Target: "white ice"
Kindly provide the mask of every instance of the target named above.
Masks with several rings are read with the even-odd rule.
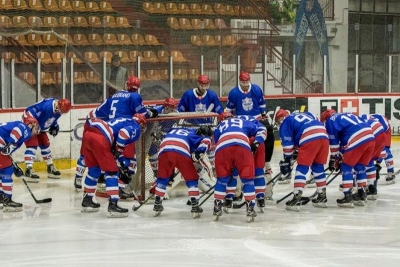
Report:
[[[152,201],[134,213],[132,206],[139,203],[131,201],[120,201],[122,207],[129,208],[129,217],[118,219],[107,219],[107,199],[97,198],[101,206],[100,212],[94,214],[80,213],[82,194],[75,192],[73,185],[74,170],[63,170],[61,180],[46,179],[46,173],[38,173],[42,177],[39,184],[28,184],[38,199],[50,197],[54,200],[48,204],[35,204],[24,184],[15,177],[14,200],[24,204],[24,211],[17,213],[6,213],[0,210],[0,266],[116,266],[165,267],[214,266],[218,267],[257,266],[400,266],[400,200],[399,196],[400,180],[395,185],[385,185],[384,177],[379,182],[377,201],[370,201],[363,207],[356,206],[352,209],[340,208],[336,207],[336,199],[343,196],[339,190],[340,176],[327,189],[328,208],[315,208],[309,203],[298,212],[285,210],[285,201],[277,205],[267,206],[264,214],[259,212],[254,222],[248,224],[245,214],[245,208],[234,210],[232,214],[223,214],[219,221],[214,222],[212,212],[212,197],[203,205],[204,211],[200,219],[193,219],[187,201],[185,187],[172,191],[172,198],[163,202],[165,209],[160,217],[153,217]],[[274,198],[279,199],[291,191],[293,186],[293,180],[291,184],[274,186]],[[274,149],[273,168],[275,175],[279,172],[278,163],[282,156],[281,147]],[[396,169],[400,168],[399,143],[392,147]],[[309,197],[316,189],[310,188],[305,190],[304,195]],[[381,172],[386,173],[385,166]]]

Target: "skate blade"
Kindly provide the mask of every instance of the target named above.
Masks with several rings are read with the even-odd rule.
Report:
[[[300,206],[286,206],[286,210],[298,212],[300,211]]]
[[[291,180],[287,180],[283,181],[278,181],[278,184],[290,184],[291,182]]]
[[[81,210],[82,213],[89,213],[98,212],[99,210],[99,208],[83,207]]]
[[[313,203],[311,204],[315,207],[322,208],[327,208],[327,204],[325,203]]]
[[[128,212],[124,213],[114,212],[108,212],[108,218],[123,218],[128,217]]]
[[[226,213],[227,214],[233,213],[232,212],[232,210],[234,209],[225,207],[221,209]]]
[[[38,179],[32,178],[26,178],[26,181],[30,183],[39,183],[39,177]]]
[[[378,195],[368,195],[367,198],[369,200],[373,200],[373,201],[378,199]]]
[[[359,206],[365,206],[366,205],[366,201],[354,201],[354,205]]]
[[[50,175],[50,173],[47,177],[50,179],[60,179],[61,177],[61,175]]]
[[[263,213],[264,213],[264,207],[258,207],[260,212]]]
[[[275,200],[271,198],[272,199],[265,199],[265,204],[268,205],[276,205],[276,201]]]
[[[311,184],[307,184],[306,187],[309,188],[316,188],[317,187],[315,183]]]
[[[3,212],[20,212],[24,209],[22,207],[3,207]]]
[[[247,216],[247,220],[250,224],[250,222],[254,222],[256,216]]]
[[[76,188],[75,187],[75,192],[81,192],[82,189]]]
[[[201,217],[201,214],[196,212],[194,213],[192,213],[193,219],[196,219]]]
[[[162,212],[160,211],[155,211],[154,213],[154,217],[156,217],[160,216]]]
[[[218,221],[220,216],[218,215],[214,215],[214,221]]]
[[[393,180],[391,181],[386,181],[387,186],[388,185],[395,184],[395,181]]]
[[[353,203],[339,204],[340,203],[336,204],[339,206],[337,207],[350,208],[354,208],[354,204]]]

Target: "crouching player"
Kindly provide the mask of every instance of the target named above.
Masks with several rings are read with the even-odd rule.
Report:
[[[318,196],[312,200],[313,205],[317,207],[326,207],[327,198],[326,197],[326,179],[324,169],[324,164],[326,164],[329,152],[329,139],[324,125],[320,122],[311,114],[307,112],[303,113],[297,113],[289,114],[288,110],[281,109],[276,112],[275,122],[279,129],[279,133],[283,149],[283,154],[284,160],[280,162],[280,170],[283,175],[287,175],[292,171],[291,162],[295,148],[298,148],[297,163],[294,181],[293,199],[286,202],[286,210],[299,211],[301,203],[301,196],[306,183],[306,176],[310,168],[314,175],[316,181]]]

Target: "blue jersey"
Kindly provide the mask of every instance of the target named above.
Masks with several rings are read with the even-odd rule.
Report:
[[[141,130],[140,125],[134,119],[120,118],[115,118],[117,119],[112,119],[106,123],[110,126],[111,130],[112,129],[116,147],[117,146],[124,147],[138,140],[140,136]]]
[[[259,120],[254,117],[250,115],[238,115],[234,117],[244,120],[250,121],[256,124],[256,126],[260,128],[264,128],[266,131],[266,128]]]
[[[40,131],[44,131],[48,130],[50,126],[54,126],[57,125],[57,120],[61,117],[61,113],[55,111],[55,104],[54,102],[58,100],[54,98],[46,98],[26,108],[24,112],[23,117],[27,117],[30,116],[35,118],[38,122],[39,123]]]
[[[87,117],[87,119],[89,119],[96,118],[101,119],[104,121],[108,121],[109,119],[110,110],[111,98],[108,98],[107,100],[102,103],[102,104],[90,111]]]
[[[325,126],[329,137],[331,154],[336,155],[340,152],[344,152],[352,150],[369,141],[374,140],[374,136],[371,129],[367,123],[366,123],[360,118],[353,114],[349,113],[336,113],[326,120]]]
[[[211,104],[215,105],[209,112],[215,112],[219,114],[223,113],[223,108],[220,103],[219,99],[216,93],[208,88],[203,96],[199,96],[196,92],[197,87],[193,89],[190,89],[185,92],[181,98],[178,107],[178,112],[199,112],[203,113],[207,111]],[[208,118],[206,119],[197,119],[187,120],[195,124],[212,123],[212,118]]]
[[[0,148],[2,148],[11,143],[13,147],[11,153],[15,151],[17,149],[25,142],[31,138],[32,134],[31,129],[22,122],[20,121],[11,121],[13,122],[0,123]]]
[[[390,123],[389,123],[388,119],[384,116],[380,114],[370,114],[370,116],[374,118],[379,120],[379,121],[382,125],[385,132],[388,131],[392,130],[391,129]]]
[[[306,112],[307,113],[295,113],[291,114],[284,119],[279,129],[279,133],[283,150],[284,158],[291,158],[294,150],[298,147],[307,143],[314,140],[320,139],[324,139],[329,140],[324,124],[314,118],[316,117],[310,113]]]
[[[229,93],[228,98],[226,109],[233,114],[240,115],[249,115],[255,117],[260,117],[262,113],[266,113],[266,104],[262,90],[258,85],[251,84],[249,89],[246,93],[238,87],[233,88]]]
[[[135,92],[125,91],[119,91],[112,96],[109,101],[110,101],[109,119],[118,118],[132,118],[134,114],[138,113],[145,115],[148,119],[149,115],[147,109],[143,105],[141,95]]]
[[[376,137],[380,134],[385,132],[383,125],[380,122],[377,118],[373,118],[371,115],[370,117],[362,115],[361,117],[370,127],[374,135],[374,137]]]
[[[221,122],[216,128],[214,132],[214,139],[217,144],[216,149],[216,153],[219,149],[230,146],[237,145],[244,147],[250,151],[249,137],[255,137],[255,141],[258,141],[260,144],[264,142],[266,138],[267,132],[264,127],[258,127],[254,122],[237,118],[230,118]]]
[[[165,136],[160,146],[159,151],[159,155],[165,152],[176,152],[185,156],[191,158],[191,154],[195,152],[203,153],[207,152],[210,148],[211,144],[211,139],[207,137],[201,136],[196,134],[196,129],[177,128],[175,129],[171,129]]]

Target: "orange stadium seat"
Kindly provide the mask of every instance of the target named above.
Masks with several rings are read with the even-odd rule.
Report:
[[[156,36],[147,34],[146,36],[145,34],[145,41],[147,45],[164,45],[161,43],[159,43]]]
[[[118,41],[120,45],[131,45],[134,43],[130,40],[129,35],[125,34],[118,34],[117,37]]]
[[[43,22],[44,27],[48,27],[52,28],[54,27],[58,27],[59,25],[56,18],[52,16],[46,16],[48,17],[44,17]]]
[[[107,33],[103,34],[103,40],[106,45],[118,45],[118,41],[115,35],[115,34],[114,34]]]
[[[191,12],[188,5],[185,3],[179,3],[178,6],[178,10],[180,14],[191,14]]]
[[[0,0],[0,10],[13,10],[14,8],[13,4],[12,4],[11,0]]]
[[[35,56],[29,55],[31,56],[28,56],[28,52],[21,52],[20,55],[20,62],[28,64],[30,64],[34,63],[34,60],[31,58]]]
[[[179,29],[181,28],[177,19],[178,18],[172,17],[168,17],[167,20],[167,25],[171,28],[175,30]]]
[[[143,56],[141,52],[139,51],[134,50],[129,52],[129,56],[132,61],[132,62],[136,62],[138,57],[144,58],[143,57]]]
[[[193,29],[193,28],[189,19],[187,18],[180,18],[179,21],[180,28],[187,30],[189,30]]]
[[[117,27],[126,28],[132,27],[129,23],[127,18],[125,17],[118,17],[115,19]]]
[[[227,36],[223,36],[222,41],[222,45],[225,46],[229,46],[236,45],[237,43],[237,38],[235,36],[231,35],[225,35]]]
[[[189,69],[188,74],[188,78],[190,79],[197,80],[199,75],[200,75],[200,73],[199,69]]]
[[[59,8],[63,11],[69,12],[73,11],[73,10],[72,6],[69,0],[60,0],[59,3]]]
[[[153,70],[154,69],[150,70],[147,70],[146,69],[145,74],[149,81],[150,80],[162,80],[162,78],[158,70]]]
[[[191,3],[190,5],[190,9],[191,13],[196,14],[202,14],[202,10],[200,5],[196,3]]]
[[[71,5],[73,10],[79,12],[83,12],[87,11],[85,5],[83,1],[75,0],[71,2]]]
[[[70,27],[74,25],[72,18],[68,16],[60,16],[59,19],[59,26],[62,27]]]
[[[174,79],[182,80],[186,80],[188,76],[188,74],[187,69],[174,69],[173,74]]]
[[[245,6],[247,7],[244,7],[244,10],[247,16],[251,16],[253,17],[258,15],[256,11],[255,11],[253,7],[249,6]]]
[[[155,13],[164,14],[168,13],[167,12],[163,3],[158,2],[153,4],[154,10]]]
[[[88,40],[90,44],[95,45],[102,45],[103,43],[103,41],[101,37],[98,33],[90,33],[88,36]]]
[[[14,25],[17,27],[26,28],[24,27],[29,27],[28,23],[26,18],[22,16],[14,16],[12,20]]]
[[[127,52],[125,51],[116,51],[115,54],[119,56],[121,59],[121,63],[131,63],[133,62],[130,58]]]
[[[216,44],[216,43],[213,36],[211,35],[203,35],[202,40],[202,44],[208,46],[215,46]]]
[[[106,1],[102,1],[101,3],[100,1],[99,7],[101,11],[106,12],[114,12],[114,11],[110,3]]]
[[[152,3],[148,2],[144,2],[142,6],[144,11],[150,13],[154,13],[154,8]]]
[[[203,26],[204,28],[204,26],[201,20],[197,18],[193,18],[191,21],[191,26],[192,24],[193,29],[202,29]]]
[[[233,6],[229,5],[226,5],[225,8],[225,15],[234,16],[236,15]]]
[[[81,16],[75,16],[73,20],[76,27],[88,27],[89,25],[85,17]]]
[[[134,45],[145,45],[145,41],[143,36],[140,34],[132,34],[132,41]]]
[[[157,58],[156,54],[152,51],[145,51],[144,50],[143,55],[142,61],[145,62],[150,62],[154,63],[159,62],[161,61]]]
[[[203,4],[201,7],[202,14],[210,15],[214,15],[215,14],[211,5],[207,4]]]
[[[19,72],[19,77],[29,84],[33,86],[34,85],[36,84],[36,79],[33,73],[31,72],[21,72],[20,74]]]
[[[54,74],[46,72],[41,72],[41,84],[44,85],[51,85],[56,84],[56,82],[53,77]]]
[[[215,44],[219,46],[222,44],[222,39],[221,35],[215,35],[214,38]]]
[[[139,77],[142,82],[148,80],[148,79],[145,74],[145,71],[143,70],[140,71],[140,76]]]
[[[86,78],[84,73],[82,72],[74,72],[73,79],[74,79],[74,83],[79,84],[87,83],[89,82]]]
[[[174,62],[186,62],[189,61],[185,58],[184,57],[181,51],[180,51],[174,50],[176,51],[171,51],[171,55]]]
[[[77,34],[74,34],[73,39],[75,44],[83,46],[90,45],[90,43],[89,43],[85,34],[80,34],[81,33]]]
[[[59,43],[62,44],[70,43],[68,44],[73,45],[75,44],[75,43],[72,38],[71,35],[67,34],[60,34],[60,37],[62,37],[57,39],[59,39]]]
[[[14,0],[14,8],[18,10],[24,10],[29,9],[29,8],[25,0]]]
[[[42,11],[46,10],[43,6],[40,0],[29,0],[28,5],[31,10],[38,11]]]
[[[27,42],[34,46],[42,46],[46,45],[43,41],[40,35],[33,33],[31,33],[27,35]]]
[[[60,64],[62,63],[62,59],[65,58],[65,54],[61,52],[53,52],[52,55],[52,59],[55,64]]]
[[[91,2],[86,2],[85,7],[86,5],[86,10],[92,12],[100,12],[100,9],[97,3],[96,2],[90,1]]]
[[[9,28],[14,26],[11,19],[7,16],[3,15],[0,15],[0,27],[7,28]]]
[[[234,7],[234,12],[236,16],[246,16],[245,12],[244,14],[244,9],[242,7],[238,6],[234,6],[233,9]]]
[[[15,36],[13,39],[17,42],[22,46],[31,46],[31,44],[27,42],[27,40],[25,36],[23,35],[18,35],[20,36]]]
[[[93,71],[86,71],[85,76],[86,76],[86,80],[90,83],[98,84],[102,83],[102,81],[100,77]]]
[[[2,52],[2,54],[1,58],[4,59],[5,63],[10,63],[13,58],[14,60],[15,63],[19,63],[19,61],[16,55],[14,54],[16,53],[10,52]]]
[[[170,79],[169,78],[169,74],[168,69],[164,69],[159,71],[161,78],[161,79],[166,80]]]
[[[42,60],[40,61],[44,64],[50,64],[54,63],[49,53],[44,51],[40,51],[36,53],[36,58]]]
[[[41,18],[37,16],[31,16],[28,18],[28,22],[29,26],[34,27],[38,27],[36,28],[43,27],[43,23]]]
[[[227,28],[227,26],[224,20],[220,18],[216,18],[214,21],[214,25],[218,28],[223,29]]]
[[[101,60],[102,59],[105,57],[106,59],[106,63],[111,63],[112,56],[113,56],[112,52],[108,51],[101,51],[99,55],[100,55]]]
[[[92,27],[98,28],[103,27],[102,22],[100,18],[96,16],[89,16],[88,19],[88,24]]]
[[[53,12],[60,11],[60,9],[59,8],[56,0],[44,0],[44,8],[48,10]]]
[[[168,62],[169,60],[170,55],[168,51],[163,50],[159,50],[157,54],[158,59],[162,62]]]
[[[103,24],[104,22],[103,26],[109,28],[113,28],[117,27],[117,25],[115,21],[115,18],[113,16],[107,15],[105,16],[103,16]]]
[[[221,15],[225,15],[226,12],[225,7],[222,3],[215,3],[213,7],[213,8],[215,12],[216,13]]]
[[[204,28],[207,29],[211,29],[209,30],[215,29],[216,29],[216,28],[212,19],[207,19],[209,18],[203,20]]]
[[[199,35],[191,35],[191,42],[193,45],[200,46],[202,45],[202,43],[201,39]]]
[[[68,75],[64,78],[66,79],[63,79],[62,74],[61,72],[56,72],[56,83],[59,84],[65,83],[69,83],[69,79]]]
[[[0,45],[4,46],[8,46],[9,44],[8,40],[4,37],[2,36],[0,36]]]
[[[57,38],[54,34],[50,33],[46,33],[48,34],[44,34],[42,37],[44,43],[50,46],[57,46],[61,44],[59,43]]]
[[[172,14],[178,14],[179,12],[178,8],[176,3],[167,3],[165,7],[167,12],[167,13]]]
[[[98,57],[96,53],[94,52],[85,52],[84,55],[85,60],[89,62],[90,63],[100,63],[101,61]]]

